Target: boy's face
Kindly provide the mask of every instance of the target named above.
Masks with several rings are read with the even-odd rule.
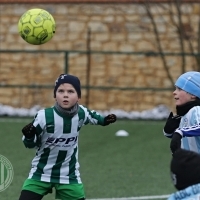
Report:
[[[56,92],[56,97],[55,99],[59,105],[63,108],[67,108],[66,109],[70,108],[76,104],[79,100],[78,95],[75,89],[72,85],[68,83],[63,83],[65,84],[61,84],[58,88]]]
[[[173,93],[175,101],[175,104],[176,106],[180,106],[188,102],[193,101],[197,98],[195,96],[190,94],[183,90],[177,87],[176,87],[175,91]]]

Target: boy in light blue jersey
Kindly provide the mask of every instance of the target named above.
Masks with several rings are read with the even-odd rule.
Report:
[[[67,200],[85,200],[85,195],[83,185],[80,177],[78,157],[78,140],[81,127],[88,124],[105,126],[116,121],[116,117],[113,113],[105,117],[102,116],[97,112],[81,105],[78,103],[81,97],[81,87],[79,79],[75,76],[66,74],[61,74],[56,81],[54,91],[55,105],[52,107],[40,110],[36,115],[32,123],[28,124],[22,129],[24,145],[28,148],[36,148],[36,154],[32,161],[32,165],[28,177],[24,182],[19,200],[41,200],[43,196],[51,192],[52,188],[55,188],[56,192],[56,199]]]
[[[182,149],[178,149],[173,155],[170,166],[171,176],[173,183],[175,187],[178,191],[174,193],[169,196],[168,200],[199,200],[200,198],[200,156],[198,153]]]
[[[176,90],[173,93],[175,101],[177,114],[175,117],[171,112],[168,119],[164,127],[163,131],[165,136],[171,138],[170,148],[173,154],[180,147],[184,149],[194,151],[200,154],[200,73],[195,71],[191,71],[183,74],[179,77],[175,83]]]

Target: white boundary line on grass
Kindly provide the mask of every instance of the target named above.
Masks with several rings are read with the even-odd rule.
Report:
[[[169,197],[171,195],[160,195],[158,196],[145,196],[131,197],[116,198],[106,198],[92,199],[87,199],[90,200],[142,200],[157,199],[165,199]]]

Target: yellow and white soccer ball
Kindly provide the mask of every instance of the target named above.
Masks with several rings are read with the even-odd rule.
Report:
[[[53,17],[48,11],[42,9],[34,8],[36,9],[31,9],[27,11],[23,14],[19,20],[18,25],[18,30],[21,37],[27,42],[34,45],[38,45],[43,44],[47,42],[54,36],[56,27],[55,21]]]

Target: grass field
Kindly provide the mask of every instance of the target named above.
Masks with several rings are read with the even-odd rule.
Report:
[[[123,120],[106,127],[88,125],[82,128],[79,139],[79,160],[81,167],[80,169],[83,183],[84,183],[87,199],[104,198],[111,198],[128,197],[141,196],[162,195],[169,194],[175,191],[170,178],[169,167],[171,156],[169,149],[169,140],[163,136],[162,129],[165,122],[159,121],[128,121]],[[21,128],[31,119],[12,119],[0,118],[0,154],[8,158],[13,166],[15,175],[12,183],[6,190],[0,193],[0,200],[18,200],[23,182],[27,177],[30,169],[30,164],[35,152],[35,150],[25,148],[21,140]],[[125,130],[131,134],[127,137],[116,137],[115,132],[121,129]],[[55,199],[53,193],[42,199],[47,200],[51,200]]]

